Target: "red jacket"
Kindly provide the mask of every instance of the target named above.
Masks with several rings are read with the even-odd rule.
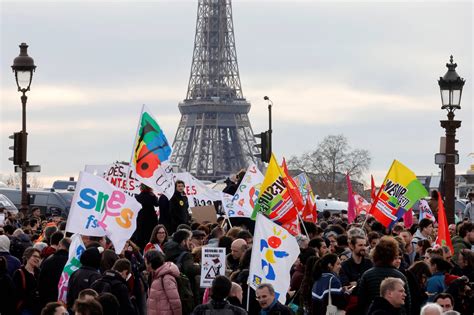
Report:
[[[173,262],[166,262],[154,272],[153,279],[149,292],[149,295],[147,301],[147,315],[181,315],[182,309],[176,279],[180,274],[178,267]]]

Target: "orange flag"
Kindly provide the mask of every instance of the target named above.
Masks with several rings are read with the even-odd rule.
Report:
[[[283,158],[282,168],[284,173],[283,180],[285,183],[287,187],[292,200],[295,206],[299,213],[305,206],[303,199],[303,198],[294,180],[289,174],[285,159]]]
[[[436,244],[443,245],[445,245],[449,247],[451,251],[451,254],[454,254],[454,250],[451,239],[448,227],[447,219],[443,202],[442,198],[440,193],[438,193],[438,236],[436,240]]]
[[[371,176],[371,202],[375,201],[376,197],[376,191],[374,179],[372,175]]]
[[[311,197],[309,193],[308,192],[305,205],[301,215],[302,219],[302,220],[311,222],[316,223],[317,223],[317,210],[315,202],[314,204]]]

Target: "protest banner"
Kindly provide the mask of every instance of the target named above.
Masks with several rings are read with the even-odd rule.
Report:
[[[170,199],[174,192],[174,184],[171,165],[169,160],[171,155],[172,149],[157,121],[145,105],[143,105],[140,117],[132,152],[132,156],[130,166],[137,179],[142,183],[154,189],[155,193],[164,194]]]
[[[257,213],[261,212],[271,219],[273,221],[284,227],[294,235],[299,234],[298,217],[298,212],[292,199],[288,188],[283,178],[282,172],[273,154],[272,155],[264,178],[256,205],[252,214],[252,219],[256,218]]]
[[[201,267],[200,288],[207,288],[212,286],[212,282],[216,277],[220,275],[225,276],[226,264],[226,252],[225,248],[215,247],[206,247],[202,247]]]
[[[71,237],[71,241],[69,249],[69,254],[68,259],[63,269],[58,285],[58,301],[65,303],[67,302],[68,283],[70,277],[73,272],[79,269],[81,265],[80,261],[80,257],[85,250],[85,246],[82,240],[81,235],[75,234]]]
[[[191,207],[192,215],[196,222],[202,222],[209,221],[207,222],[217,223],[217,216],[216,211],[214,205],[208,205],[210,206]]]
[[[269,283],[274,286],[276,298],[284,305],[286,301],[286,294],[290,285],[290,271],[291,267],[297,259],[300,252],[298,244],[295,237],[291,235],[288,231],[273,222],[260,213],[258,213],[256,219],[255,230],[248,281],[249,286],[255,289],[262,283]]]
[[[428,203],[425,199],[421,199],[418,206],[419,208],[419,221],[420,221],[425,218],[427,218],[434,222],[436,222],[435,216],[434,215]]]
[[[356,213],[357,215],[361,214],[365,214],[369,212],[371,207],[371,204],[367,201],[360,195],[355,193],[354,196]]]
[[[113,243],[115,248],[116,253],[120,253],[126,242],[131,236],[136,228],[136,218],[141,206],[134,198],[127,195],[108,182],[104,179],[81,171],[72,202],[66,226],[66,231],[91,236],[102,236],[107,235]]]
[[[202,182],[186,171],[182,173],[174,173],[174,181],[179,180],[183,181],[185,184],[185,193],[188,198],[188,202],[190,207],[196,207],[212,205],[214,201],[221,200],[221,192],[212,189],[208,187]]]
[[[113,185],[129,195],[132,196],[141,192],[140,189],[141,182],[137,179],[133,169],[131,169],[128,165],[118,162],[110,164],[102,165],[86,165],[84,171],[90,174],[105,178],[109,182]]]
[[[222,203],[225,211],[229,218],[234,217],[251,217],[255,204],[257,200],[264,177],[255,164],[251,164],[248,168],[233,197],[222,192]]]
[[[425,188],[417,179],[415,174],[403,164],[396,160],[394,160],[380,189],[376,198],[371,207],[370,213],[375,217],[375,219],[387,227],[400,219],[414,204],[417,201],[421,198],[428,196],[428,193]]]

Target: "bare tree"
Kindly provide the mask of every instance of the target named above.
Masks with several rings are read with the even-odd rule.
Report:
[[[10,187],[21,187],[21,174],[17,173],[19,174],[9,175],[6,179],[5,184]],[[27,175],[27,185],[32,188],[40,188],[44,187],[42,182],[37,176],[33,175],[29,175],[28,177]]]
[[[352,179],[356,180],[361,178],[363,174],[367,171],[370,165],[371,159],[369,151],[364,149],[356,149],[352,150],[345,135],[329,135],[322,140],[314,151],[304,153],[300,156],[294,156],[288,161],[289,167],[300,169],[308,173],[313,173],[318,177],[318,181],[321,184],[325,183],[326,188],[320,187],[320,191],[329,192],[335,196],[339,195],[338,184],[346,173],[349,173]]]

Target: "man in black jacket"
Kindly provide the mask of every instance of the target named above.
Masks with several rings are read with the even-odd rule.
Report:
[[[401,279],[397,278],[393,278],[389,277],[382,281],[380,288],[380,296],[375,298],[371,305],[367,314],[370,315],[397,315],[401,314],[401,309],[405,302],[406,295],[404,287],[405,283]]]
[[[67,262],[68,258],[68,253],[70,242],[70,238],[64,238],[59,241],[58,248],[56,252],[43,261],[41,269],[39,276],[39,291],[42,309],[48,302],[54,302],[58,300],[58,284],[64,267]]]
[[[288,307],[280,303],[276,297],[274,288],[270,283],[265,283],[258,286],[256,290],[256,298],[265,314],[270,315],[292,315],[293,313]]]
[[[81,266],[80,268],[72,273],[69,279],[68,283],[67,304],[69,309],[73,308],[74,302],[78,297],[79,292],[91,286],[93,282],[101,277],[99,271],[101,259],[101,254],[96,247],[88,247],[82,254],[80,258]]]
[[[127,259],[123,258],[117,260],[114,264],[111,270],[105,271],[102,277],[94,282],[91,287],[93,289],[99,293],[107,292],[113,294],[119,302],[120,306],[120,315],[132,315],[137,314],[129,296],[128,288],[126,280],[131,271],[131,262]]]
[[[180,224],[188,224],[190,220],[188,208],[189,208],[188,200],[186,195],[184,191],[185,189],[185,183],[179,179],[175,183],[175,190],[173,195],[169,201],[169,209],[171,217],[171,230],[167,232],[171,233],[170,234],[174,232]]]
[[[346,286],[350,285],[352,286],[356,285],[361,276],[366,270],[370,269],[373,265],[370,259],[366,258],[367,250],[367,241],[365,237],[357,235],[359,236],[353,236],[350,241],[351,257],[343,262],[341,267],[340,278],[342,286]]]

